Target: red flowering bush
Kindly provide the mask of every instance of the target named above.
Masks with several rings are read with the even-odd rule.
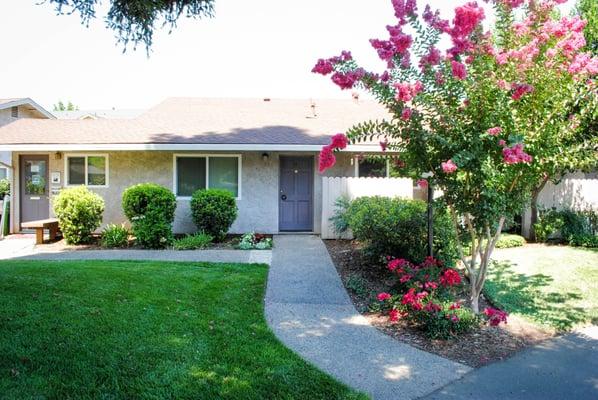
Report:
[[[381,304],[382,310],[387,313],[391,322],[396,322],[400,319],[406,319],[421,327],[430,338],[446,338],[472,330],[479,326],[483,319],[475,314],[468,308],[462,307],[460,302],[455,301],[457,291],[462,283],[461,275],[455,269],[445,267],[440,261],[428,256],[421,264],[416,265],[404,259],[390,259],[387,264],[388,270],[398,278],[395,295],[385,292],[379,293],[377,299]],[[490,326],[496,326],[502,322],[506,323],[507,313],[488,307],[484,312]]]
[[[475,1],[456,7],[452,20],[446,20],[428,6],[420,10],[415,0],[391,0],[395,19],[387,28],[387,36],[369,41],[384,65],[383,71],[365,71],[346,50],[340,56],[319,60],[313,71],[330,77],[342,89],[362,89],[372,94],[392,115],[387,120],[369,121],[354,126],[345,133],[351,143],[377,140],[383,153],[401,153],[400,159],[417,179],[426,173],[428,183],[442,190],[457,232],[466,230],[471,257],[466,258],[459,243],[461,262],[468,272],[472,309],[479,314],[479,297],[483,287],[492,252],[500,236],[504,221],[522,210],[529,202],[533,191],[550,177],[558,177],[562,171],[577,168],[582,159],[596,160],[595,151],[596,132],[590,132],[592,139],[579,132],[579,121],[590,112],[597,92],[595,79],[598,72],[598,58],[585,51],[584,28],[587,22],[578,17],[556,17],[554,6],[567,0],[485,0],[493,5],[495,22],[489,31],[481,23],[486,17],[484,10]],[[322,171],[334,164],[333,148],[327,146],[322,151],[319,164]],[[439,49],[442,36],[451,43],[446,52]]]

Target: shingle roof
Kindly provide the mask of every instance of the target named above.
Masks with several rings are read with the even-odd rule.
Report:
[[[0,128],[0,144],[121,144],[125,143],[160,144],[276,144],[319,145],[327,143],[330,134],[343,132],[354,124],[365,120],[388,117],[386,111],[375,102],[346,100],[315,100],[315,115],[311,100],[263,99],[219,99],[197,98],[170,98],[136,118],[127,120],[106,119],[88,120],[47,120],[21,119]]]

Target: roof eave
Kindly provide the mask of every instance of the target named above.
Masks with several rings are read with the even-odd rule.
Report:
[[[0,151],[22,152],[25,151],[60,151],[64,152],[73,151],[260,151],[319,152],[324,145],[312,144],[200,144],[164,143],[117,143],[95,144],[0,144]],[[373,153],[382,152],[379,145],[364,144],[362,145],[350,145],[342,151],[351,152],[364,152]]]

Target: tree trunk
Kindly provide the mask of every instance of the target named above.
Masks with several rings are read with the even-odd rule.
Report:
[[[534,226],[538,221],[538,198],[540,193],[546,185],[548,179],[546,176],[534,190],[533,188],[530,208],[531,213],[530,224],[530,238],[529,236],[530,241],[535,242],[536,240],[536,235],[535,231]]]

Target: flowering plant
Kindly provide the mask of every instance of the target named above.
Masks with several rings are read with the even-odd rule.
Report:
[[[555,5],[567,0],[492,0],[496,21],[493,32],[483,30],[484,9],[474,2],[456,7],[452,21],[442,19],[439,13],[427,6],[419,16],[416,0],[392,0],[396,23],[387,27],[388,39],[371,39],[371,44],[387,67],[380,73],[370,72],[360,67],[347,50],[337,57],[318,60],[313,72],[331,76],[333,82],[343,89],[358,88],[369,92],[392,114],[388,120],[359,123],[346,133],[351,144],[377,138],[384,153],[401,152],[401,159],[417,177],[428,172],[427,182],[440,188],[451,211],[455,226],[462,225],[469,236],[471,258],[466,258],[459,240],[460,258],[467,271],[473,311],[479,312],[479,296],[483,287],[491,254],[500,235],[505,219],[523,209],[540,177],[554,173],[554,160],[580,149],[567,143],[577,126],[578,116],[586,112],[586,102],[579,103],[577,99],[595,96],[595,77],[598,72],[598,59],[583,52],[585,22],[578,17],[553,19]],[[333,143],[323,149],[320,158],[321,172],[334,164],[334,148],[343,148]],[[448,36],[452,46],[442,53],[438,44],[442,36]],[[523,8],[523,19],[515,19],[516,8]]]
[[[454,269],[444,267],[442,263],[432,257],[427,257],[421,264],[416,265],[404,259],[389,259],[387,266],[388,270],[398,278],[395,295],[386,292],[378,293],[377,298],[383,311],[387,312],[391,322],[396,322],[400,319],[406,319],[421,326],[428,335],[433,338],[447,338],[456,334],[466,332],[478,326],[483,320],[468,309],[463,307],[459,301],[455,301],[457,291],[462,284],[461,275]],[[507,314],[500,310],[492,308],[486,308],[483,314],[491,326],[497,326],[502,322],[506,323]]]

